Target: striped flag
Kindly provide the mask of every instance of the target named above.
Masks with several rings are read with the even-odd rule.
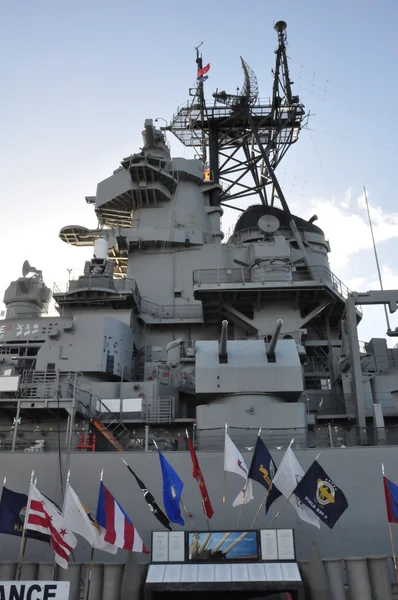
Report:
[[[24,525],[26,529],[36,531],[50,536],[51,545],[55,553],[55,562],[64,569],[67,569],[70,555],[77,543],[77,539],[67,527],[64,518],[57,509],[55,505],[39,492],[34,483],[31,483],[29,494],[29,503],[27,509]]]
[[[88,511],[69,483],[67,484],[63,515],[66,524],[74,533],[78,534],[87,540],[93,548],[99,549],[112,554],[116,554],[119,549],[115,546],[110,544],[105,541],[105,530],[99,525]]]
[[[98,501],[96,520],[106,531],[104,539],[107,542],[119,548],[135,552],[148,553],[144,545],[142,540],[131,521],[121,506],[101,481],[100,486]]]

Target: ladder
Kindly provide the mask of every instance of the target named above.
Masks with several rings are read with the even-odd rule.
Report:
[[[117,451],[122,452],[142,444],[136,437],[132,435],[119,416],[112,412],[100,398],[95,395],[96,406],[100,405],[101,409],[99,412],[101,416],[97,416],[81,402],[84,412],[89,413],[89,419],[92,424],[101,434]]]

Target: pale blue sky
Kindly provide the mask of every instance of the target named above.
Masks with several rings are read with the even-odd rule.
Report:
[[[398,84],[396,80],[398,7],[396,0],[309,0],[273,2],[226,0],[191,2],[176,0],[147,2],[90,0],[4,0],[0,5],[1,94],[0,99],[0,186],[2,217],[1,251],[2,255],[1,296],[10,279],[18,277],[24,258],[43,270],[47,284],[67,279],[67,268],[81,269],[88,252],[67,247],[57,238],[60,227],[70,224],[96,225],[92,209],[85,204],[84,196],[95,194],[96,183],[110,174],[122,157],[139,148],[144,119],[162,117],[169,120],[178,105],[188,100],[188,88],[195,80],[194,46],[203,41],[203,59],[212,64],[206,91],[209,97],[216,87],[232,92],[243,81],[238,58],[242,55],[258,76],[261,97],[270,95],[276,36],[272,26],[276,20],[286,19],[293,88],[312,115],[308,131],[303,131],[298,145],[292,149],[278,170],[289,204],[308,218],[315,210],[332,246],[331,263],[336,274],[346,282],[366,289],[376,285],[374,262],[361,199],[362,185],[367,185],[387,287],[398,284],[398,217],[396,181],[398,154]],[[361,337],[384,334],[385,329],[379,309],[368,310]],[[226,231],[234,221],[236,211],[227,211],[222,222]],[[183,155],[184,149],[169,135],[174,154]],[[392,325],[398,326],[398,317],[392,317]]]

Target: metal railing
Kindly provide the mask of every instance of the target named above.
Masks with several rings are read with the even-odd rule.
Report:
[[[128,278],[118,279],[113,278],[109,279],[105,277],[90,275],[92,276],[82,276],[76,279],[71,279],[65,282],[56,282],[53,286],[53,296],[68,294],[80,291],[87,289],[92,290],[103,290],[105,289],[115,293],[126,294],[132,293],[140,303],[141,298],[139,290],[136,281]]]
[[[200,319],[203,317],[202,304],[186,305],[161,305],[145,300],[141,300],[140,311],[143,313],[158,319]]]
[[[325,266],[316,266],[312,267],[311,272],[306,268],[301,268],[286,266],[283,270],[281,265],[274,266],[267,264],[263,269],[263,276],[261,276],[260,269],[256,270],[255,277],[252,277],[253,270],[249,268],[213,269],[201,269],[193,271],[193,281],[194,285],[200,286],[208,284],[230,284],[237,283],[241,284],[262,282],[277,281],[277,273],[284,273],[280,280],[286,282],[286,268],[291,275],[290,280],[293,283],[318,283],[326,284],[337,292],[342,298],[346,299],[350,293],[349,288],[335,275]],[[316,279],[314,280],[311,273],[315,273]],[[272,274],[272,277],[267,277],[267,274]]]
[[[148,398],[143,401],[142,410],[142,420],[147,423],[171,423],[175,417],[175,397],[158,397],[156,398]]]

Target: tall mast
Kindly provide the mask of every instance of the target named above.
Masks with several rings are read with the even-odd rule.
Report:
[[[203,45],[203,41],[199,46],[195,48],[196,52],[197,76],[197,95],[199,100],[199,104],[201,123],[202,138],[201,142],[202,150],[202,156],[203,170],[205,169],[207,162],[207,157],[206,138],[204,129],[205,115],[205,103],[204,94],[203,79],[200,75],[203,65],[202,56],[198,49]]]

